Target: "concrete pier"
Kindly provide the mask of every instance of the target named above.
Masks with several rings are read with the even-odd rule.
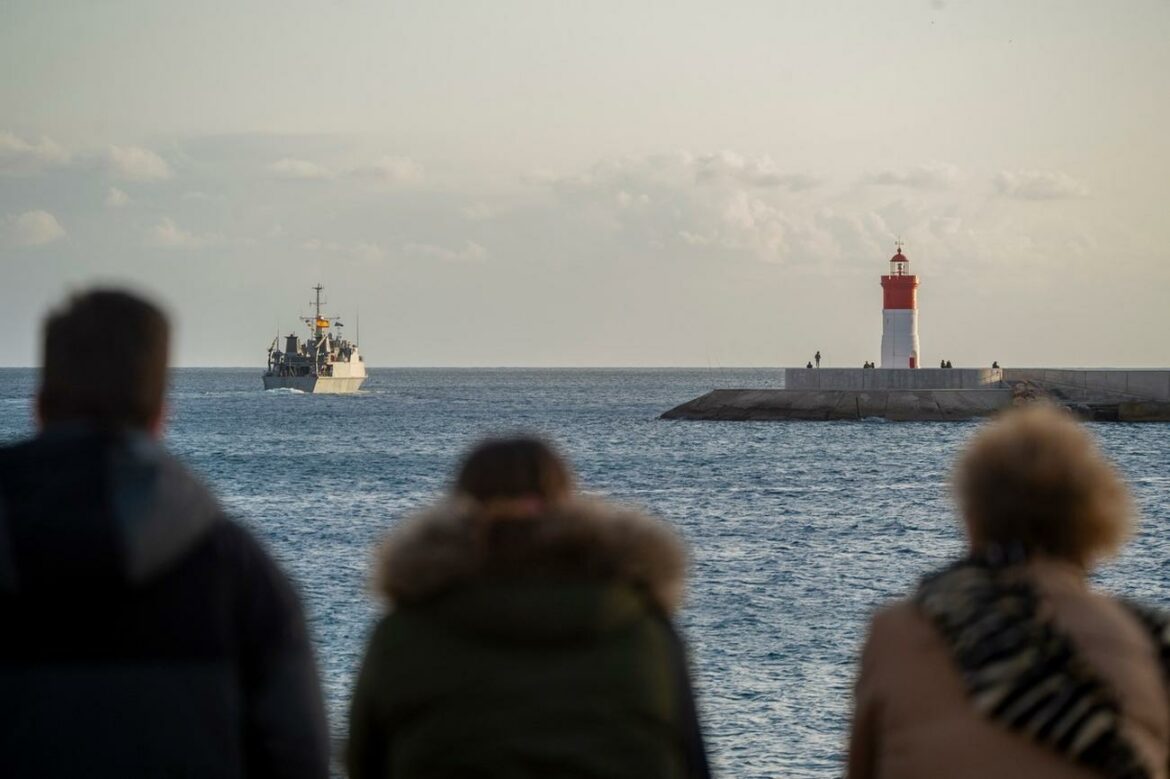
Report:
[[[1009,368],[1002,371],[1004,381],[1010,383],[1028,381],[1078,399],[1093,398],[1112,398],[1131,400],[1170,401],[1170,370],[1156,369],[1061,369],[1039,368]]]
[[[784,389],[791,390],[932,390],[983,389],[1002,387],[1002,369],[982,368],[966,368],[946,369],[932,368],[911,370],[907,369],[805,368],[789,368],[784,371]]]
[[[879,418],[895,421],[952,421],[991,416],[1009,407],[1035,402],[1052,402],[1064,406],[1083,419],[1101,421],[1170,421],[1170,370],[1070,370],[1029,368],[1011,369],[820,369],[792,368],[784,370],[785,388],[778,390],[744,389],[718,389],[664,412],[662,419],[711,420],[835,420]]]

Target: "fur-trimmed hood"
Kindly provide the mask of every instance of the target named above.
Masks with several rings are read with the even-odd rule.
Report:
[[[464,499],[449,499],[404,520],[393,529],[377,553],[375,588],[396,605],[414,605],[473,581],[490,580],[543,579],[627,584],[644,592],[663,613],[671,614],[680,606],[687,559],[682,542],[666,523],[634,510],[591,499],[579,498],[526,516],[491,517],[480,504]]]

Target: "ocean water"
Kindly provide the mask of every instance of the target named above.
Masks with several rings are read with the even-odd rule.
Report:
[[[348,695],[363,647],[380,605],[367,589],[371,551],[379,538],[405,514],[434,500],[445,488],[461,452],[485,434],[530,431],[546,435],[568,453],[586,490],[643,507],[671,521],[689,543],[693,557],[687,604],[678,621],[689,644],[702,719],[715,770],[725,777],[833,777],[841,775],[856,652],[873,608],[907,591],[922,574],[960,552],[962,544],[946,486],[951,462],[977,423],[734,423],[659,421],[660,412],[717,386],[780,386],[779,370],[374,370],[362,394],[334,397],[261,390],[258,370],[188,369],[174,372],[168,443],[210,483],[225,505],[261,537],[293,578],[303,595],[319,657],[334,733],[343,736]],[[1092,429],[1132,484],[1144,518],[1138,534],[1120,558],[1097,574],[1099,586],[1170,606],[1170,425],[1096,425]],[[29,435],[34,370],[0,369],[0,442]]]

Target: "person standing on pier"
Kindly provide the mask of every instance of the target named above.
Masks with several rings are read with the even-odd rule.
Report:
[[[0,449],[0,625],[0,773],[5,777],[230,777],[269,776],[322,779],[328,776],[328,736],[317,675],[298,598],[285,577],[248,531],[227,518],[209,491],[162,446],[169,326],[164,314],[151,303],[121,291],[98,291],[78,295],[50,315],[45,327],[42,375],[35,405],[41,432],[33,439]]]
[[[821,360],[821,354],[819,350],[817,350],[814,356],[815,363],[817,368],[821,367],[820,366]]]

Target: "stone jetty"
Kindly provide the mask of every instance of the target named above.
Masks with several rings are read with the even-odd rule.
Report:
[[[1170,370],[998,368],[864,369],[795,369],[784,369],[784,389],[717,389],[662,413],[662,419],[758,421],[795,420],[852,420],[875,418],[897,421],[955,421],[990,416],[1013,406],[1036,402],[1060,404],[1084,420],[1170,422]]]

